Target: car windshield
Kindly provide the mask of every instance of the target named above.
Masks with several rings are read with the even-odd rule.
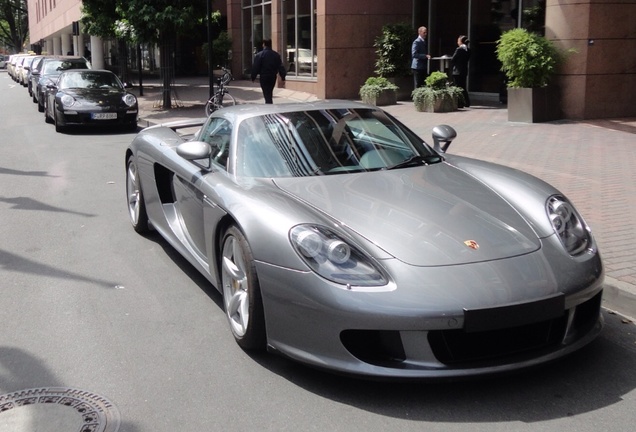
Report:
[[[50,74],[58,74],[62,71],[73,69],[88,69],[86,62],[81,60],[49,60],[44,65],[43,74],[49,75]]]
[[[271,114],[246,119],[239,125],[236,170],[237,175],[249,177],[294,177],[351,173],[427,164],[442,161],[441,157],[426,145],[415,134],[380,110],[362,108],[352,109],[316,110]]]
[[[115,74],[109,73],[102,73],[86,70],[88,71],[74,72],[69,72],[62,74],[58,83],[58,88],[62,89],[75,88],[102,89],[119,91],[124,89]]]

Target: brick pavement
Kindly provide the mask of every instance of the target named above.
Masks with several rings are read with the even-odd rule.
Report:
[[[636,317],[636,168],[636,118],[583,121],[561,121],[532,124],[507,122],[507,109],[496,101],[471,97],[473,104],[471,108],[451,113],[417,113],[411,102],[403,102],[383,108],[407,125],[429,142],[432,127],[439,124],[449,124],[457,130],[458,135],[448,152],[490,161],[522,170],[545,180],[559,189],[572,200],[590,225],[598,242],[605,263],[606,277],[604,301],[606,307],[631,317]],[[179,78],[175,84],[178,108],[167,111],[156,108],[160,94],[158,81],[144,82],[144,96],[140,98],[140,125],[144,126],[178,119],[204,116],[204,104],[208,94],[207,78]],[[263,99],[259,86],[248,81],[233,81],[228,88],[240,103],[261,103]],[[317,100],[315,95],[276,88],[274,103]]]

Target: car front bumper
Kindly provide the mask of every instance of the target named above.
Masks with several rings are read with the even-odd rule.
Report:
[[[511,371],[545,363],[571,353],[592,341],[602,329],[601,305],[603,272],[598,254],[584,265],[575,265],[583,270],[576,276],[566,272],[551,272],[543,259],[529,260],[527,256],[485,263],[437,268],[421,268],[415,271],[392,259],[390,273],[400,275],[387,290],[365,291],[347,290],[329,283],[310,272],[299,272],[259,262],[257,266],[265,310],[269,349],[304,363],[342,373],[380,378],[411,378],[432,379],[484,375]]]
[[[70,110],[58,111],[58,122],[60,126],[75,126],[79,125],[94,126],[132,125],[133,124],[137,124],[138,116],[138,112],[137,108],[131,108],[129,109],[122,109],[115,111],[90,111]],[[113,118],[95,118],[95,114],[112,114]]]

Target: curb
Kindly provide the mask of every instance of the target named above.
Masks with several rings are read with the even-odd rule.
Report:
[[[603,307],[609,310],[624,316],[632,321],[636,322],[636,295],[631,292],[633,288],[630,284],[606,276],[603,286]]]

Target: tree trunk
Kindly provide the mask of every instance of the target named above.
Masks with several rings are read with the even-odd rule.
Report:
[[[172,101],[171,97],[172,91],[172,84],[174,73],[174,39],[170,33],[162,33],[160,37],[160,58],[161,62],[160,71],[163,85],[162,88],[162,109],[172,109]]]
[[[124,39],[117,39],[118,49],[118,68],[119,76],[122,82],[126,84],[131,82],[129,75],[128,60],[128,53],[127,44]]]

